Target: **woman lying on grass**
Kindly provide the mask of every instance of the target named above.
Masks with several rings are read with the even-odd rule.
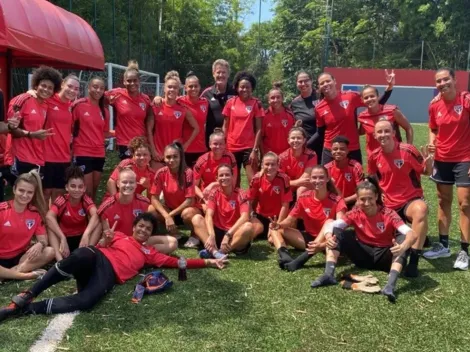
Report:
[[[137,216],[134,221],[132,238],[120,232],[114,232],[115,222],[113,228],[108,227],[103,233],[103,237],[96,247],[92,246],[79,248],[72,253],[69,257],[55,264],[45,275],[42,280],[38,281],[30,290],[24,291],[12,299],[12,303],[0,310],[0,321],[12,316],[23,314],[56,314],[90,309],[104,297],[113,287],[116,283],[122,284],[137,275],[142,268],[147,265],[159,267],[178,268],[178,259],[158,252],[153,246],[145,244],[157,226],[157,219],[150,213],[144,213]],[[71,277],[76,280],[78,293],[62,297],[52,298],[37,302],[33,302],[34,298],[50,287]],[[196,268],[213,267],[222,269],[228,261],[225,256],[219,259],[187,259],[187,268]]]
[[[416,240],[417,236],[409,226],[405,224],[396,212],[383,206],[381,190],[373,178],[369,178],[358,185],[357,190],[357,206],[352,210],[348,212],[341,218],[325,225],[323,233],[327,241],[325,273],[310,284],[312,288],[329,285],[336,284],[334,274],[337,261],[340,254],[346,255],[357,267],[373,270],[379,270],[389,272],[388,282],[381,292],[393,303],[396,299],[394,292],[398,276],[405,264],[408,251]],[[348,227],[353,227],[353,230],[344,230]]]

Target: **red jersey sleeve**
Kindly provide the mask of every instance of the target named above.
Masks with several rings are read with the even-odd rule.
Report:
[[[228,100],[224,108],[223,107],[222,115],[226,117],[230,117],[231,113],[232,106],[234,101],[234,98]]]
[[[148,249],[150,249],[150,253],[146,255],[146,264],[157,267],[178,268],[178,258],[166,255],[159,252],[152,247],[151,246],[147,246]],[[206,267],[204,259],[186,259],[187,264],[187,268],[191,269],[196,268],[202,268]]]
[[[85,194],[82,199],[82,202],[86,212],[90,215],[90,209],[94,207],[95,207],[95,205],[93,201],[89,196]]]
[[[432,130],[436,130],[438,127],[436,122],[435,115],[434,103],[432,102],[431,102],[428,108],[429,118],[429,128]]]
[[[305,170],[307,168],[311,168],[317,165],[318,164],[318,160],[317,156],[315,152],[311,151],[312,153],[312,154],[308,156],[308,158],[307,162],[305,166]]]
[[[340,197],[337,203],[336,208],[336,214],[340,213],[341,212],[346,213],[348,209],[346,204],[343,198],[341,197]]]
[[[45,235],[47,234],[45,225],[40,216],[39,217],[38,222],[38,226],[37,226],[35,231],[34,234],[36,236],[41,235]]]
[[[291,211],[290,210],[289,216],[296,218],[296,219],[301,217],[302,213],[302,209],[299,201],[297,200],[294,206]]]
[[[150,192],[151,195],[155,195],[157,196],[161,193],[163,189],[162,178],[162,173],[159,171],[163,170],[163,168],[156,172],[153,182],[152,183],[152,184]]]
[[[399,227],[405,224],[403,220],[395,211],[391,209],[385,208],[385,211],[384,211],[387,221],[390,222],[395,230],[398,230]]]
[[[372,152],[368,159],[368,168],[370,175],[374,175],[377,174],[377,168],[376,159],[378,154],[376,152]]]
[[[243,190],[239,189],[238,198],[240,206],[240,214],[245,213],[249,213],[249,201],[247,195],[247,193]]]
[[[57,197],[52,205],[51,204],[50,210],[57,215],[62,214],[64,209],[66,205],[66,199],[62,195]]]
[[[209,194],[207,200],[207,208],[212,210],[215,211],[217,207],[217,202],[216,197],[217,199],[217,194],[218,190],[217,189],[213,189]]]
[[[357,162],[356,161],[353,165],[353,174],[355,182],[356,185],[363,181],[364,179],[364,174],[363,169],[361,164]]]
[[[252,178],[248,192],[248,199],[251,201],[257,199],[259,192],[261,176],[259,173]]]
[[[424,160],[421,154],[418,150],[414,145],[407,145],[410,151],[409,156],[410,163],[412,167],[418,174],[419,175],[423,174],[424,170]]]
[[[255,109],[253,116],[256,118],[261,118],[265,117],[265,113],[261,103],[258,99],[257,101],[254,105]]]
[[[282,202],[285,203],[290,203],[293,199],[292,190],[291,192],[290,183],[290,179],[287,175],[283,174],[284,187],[282,197]]]
[[[349,92],[351,96],[351,103],[354,107],[354,109],[356,109],[360,107],[365,107],[364,103],[363,103],[361,95],[359,93],[350,91],[352,92]]]
[[[194,181],[193,172],[190,168],[187,168],[185,172],[185,197],[188,198],[194,198],[196,194],[195,193],[195,185]]]
[[[325,125],[325,120],[323,114],[322,104],[321,103],[314,108],[316,119],[316,123],[317,127],[324,127]]]
[[[343,221],[347,224],[347,228],[348,227],[353,225],[355,221],[354,220],[356,214],[356,209],[354,209],[346,213],[342,218],[341,221]]]

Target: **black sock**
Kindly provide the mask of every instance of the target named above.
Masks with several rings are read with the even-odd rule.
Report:
[[[439,242],[446,248],[450,247],[449,246],[449,235],[447,235],[439,234]]]
[[[279,267],[280,265],[281,269],[284,269],[285,264],[289,263],[289,262],[293,261],[293,259],[290,254],[287,248],[285,247],[280,247],[278,250],[278,257]]]
[[[419,257],[421,256],[422,250],[415,249],[411,249],[410,252],[409,262],[406,268],[405,272],[405,276],[410,277],[416,277],[419,275],[418,271],[418,267]]]
[[[469,243],[463,242],[461,242],[461,250],[465,251],[468,256],[468,253]]]
[[[325,275],[332,276],[334,276],[336,263],[331,261],[327,261],[325,267]]]
[[[310,254],[306,251],[290,262],[286,264],[285,263],[285,268],[289,271],[295,271],[301,268],[313,255]]]

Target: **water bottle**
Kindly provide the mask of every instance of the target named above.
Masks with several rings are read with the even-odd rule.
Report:
[[[178,269],[179,267],[178,280],[181,281],[186,281],[187,279],[187,274],[186,270],[187,264],[186,259],[182,256],[181,256],[178,261]]]

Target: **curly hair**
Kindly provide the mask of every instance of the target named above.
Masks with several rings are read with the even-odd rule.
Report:
[[[84,174],[82,170],[79,166],[75,166],[75,165],[67,168],[65,172],[65,179],[67,184],[71,179],[79,179],[84,180]]]
[[[62,81],[63,81],[61,73],[55,69],[51,67],[47,66],[41,66],[33,71],[31,82],[34,89],[39,86],[40,82],[44,80],[48,80],[52,82],[54,86],[54,93],[60,92]]]
[[[255,77],[250,73],[246,71],[240,71],[236,73],[236,74],[233,81],[233,86],[236,90],[237,89],[240,82],[240,81],[245,80],[249,81],[251,85],[253,90],[256,88],[256,84],[257,82]]]
[[[130,140],[128,147],[132,154],[133,154],[140,148],[147,148],[150,152],[150,145],[147,141],[145,137],[135,137]]]

